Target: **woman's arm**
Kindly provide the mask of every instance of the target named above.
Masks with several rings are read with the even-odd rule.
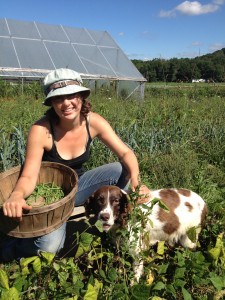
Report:
[[[97,137],[108,147],[114,152],[124,165],[127,169],[130,182],[131,189],[134,191],[137,187],[139,183],[139,167],[137,159],[135,154],[118,136],[107,121],[104,118],[97,114],[92,112],[90,118],[90,123],[91,133],[92,137]]]
[[[44,143],[46,140],[46,127],[42,126],[36,124],[32,126],[28,135],[27,143],[26,156],[25,161],[21,175],[18,180],[14,189],[10,196],[3,205],[3,211],[6,216],[13,217],[21,219],[22,215],[22,209],[29,210],[33,207],[27,205],[25,200],[33,191],[35,187],[37,181],[38,175],[40,168],[42,157],[44,149]]]

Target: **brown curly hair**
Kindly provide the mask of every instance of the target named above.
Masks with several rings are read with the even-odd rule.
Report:
[[[88,99],[84,99],[82,100],[81,115],[82,113],[85,118],[86,118],[88,114],[91,110],[92,106],[90,102],[90,101],[86,100]],[[59,117],[56,113],[53,107],[49,108],[45,113],[45,114],[50,120],[54,120],[57,124],[59,121]]]

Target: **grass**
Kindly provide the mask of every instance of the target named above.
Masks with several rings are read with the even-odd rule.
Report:
[[[114,247],[104,249],[98,238],[85,232],[80,236],[74,235],[75,243],[84,250],[76,257],[59,260],[55,258],[49,265],[47,257],[35,258],[27,263],[27,270],[17,263],[1,266],[6,274],[0,274],[0,278],[7,278],[9,289],[0,282],[0,296],[15,287],[21,299],[156,299],[197,299],[202,300],[223,299],[225,284],[224,270],[225,266],[224,231],[225,217],[225,145],[224,141],[225,131],[225,96],[222,88],[214,85],[194,85],[192,89],[185,89],[174,86],[169,89],[157,88],[147,85],[144,101],[116,99],[113,94],[109,99],[104,96],[104,91],[99,94],[94,94],[90,99],[93,105],[93,110],[99,113],[108,120],[122,140],[134,150],[139,160],[142,181],[150,188],[175,187],[189,188],[200,194],[207,202],[209,209],[206,225],[200,236],[200,245],[197,251],[193,253],[181,248],[171,251],[167,247],[150,249],[148,253],[143,253],[146,265],[146,277],[137,285],[130,287],[129,280],[133,277],[127,250],[121,245],[121,254],[115,262]],[[23,91],[7,88],[7,94],[2,87],[0,119],[1,117],[0,141],[1,171],[16,165],[23,160],[26,138],[29,128],[34,121],[42,116],[46,108],[41,105],[44,96],[38,86],[34,87],[35,95],[31,86]],[[115,156],[96,139],[91,146],[91,158],[86,167],[90,168],[116,160]],[[51,279],[49,285],[44,279],[47,275]],[[122,232],[122,239],[126,239],[126,232]],[[21,275],[23,279],[18,283]],[[39,269],[34,268],[38,265]]]

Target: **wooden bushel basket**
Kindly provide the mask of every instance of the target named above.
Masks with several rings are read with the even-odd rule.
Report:
[[[68,167],[58,163],[46,162],[42,162],[38,178],[37,184],[46,183],[53,183],[62,188],[65,196],[54,203],[40,207],[33,208],[28,212],[23,213],[22,221],[18,222],[11,218],[4,216],[2,208],[0,208],[0,230],[6,234],[12,236],[22,238],[34,237],[44,235],[56,229],[66,221],[72,213],[74,208],[75,196],[78,184],[78,177],[75,171]],[[9,197],[19,177],[21,170],[21,166],[17,166],[0,174],[0,207]]]

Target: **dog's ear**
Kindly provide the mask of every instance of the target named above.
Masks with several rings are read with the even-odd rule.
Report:
[[[123,205],[123,212],[127,214],[131,212],[130,211],[132,210],[132,207],[130,199],[129,192],[128,194],[125,190],[121,189],[122,194],[122,198],[121,198]]]
[[[121,189],[121,192],[126,195],[127,195],[127,192],[125,190]]]
[[[90,215],[94,213],[94,194],[92,195],[86,200],[84,204],[86,217],[89,218]]]
[[[120,190],[122,191],[122,195],[121,199],[120,208],[121,212],[120,210],[121,216],[124,220],[125,219],[127,218],[132,209],[132,204],[131,206],[130,199],[128,193],[124,192],[126,191]]]
[[[127,219],[128,213],[127,209],[128,203],[128,195],[124,190],[120,189],[119,202],[119,210],[116,215],[116,218],[115,223],[121,227],[125,227]]]

